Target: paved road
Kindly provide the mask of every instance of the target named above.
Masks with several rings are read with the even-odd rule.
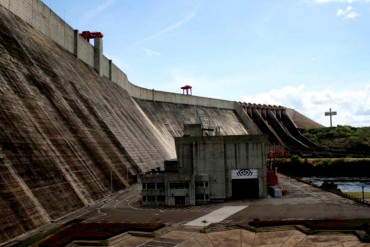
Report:
[[[170,225],[181,224],[190,221],[207,214],[223,206],[247,206],[245,209],[229,217],[221,222],[228,223],[247,223],[255,218],[264,219],[315,219],[338,218],[370,218],[370,207],[363,206],[355,202],[306,184],[297,181],[281,175],[279,175],[279,181],[288,191],[287,195],[280,198],[271,198],[252,200],[225,202],[227,203],[182,208],[154,208],[150,209],[141,207],[137,205],[141,190],[140,185],[136,185],[118,194],[112,199],[89,214],[83,216],[87,222],[163,222]]]
[[[140,198],[141,186],[139,185],[135,185],[120,193],[106,202],[105,204],[98,207],[92,212],[83,216],[86,222],[162,222],[171,225],[180,223],[184,223],[199,217],[223,206],[222,204],[216,204],[201,206],[197,206],[182,208],[143,208],[137,203]]]
[[[337,218],[370,218],[370,207],[363,206],[352,201],[284,176],[279,176],[279,181],[289,192],[286,196],[279,198],[270,198],[254,200],[236,201],[219,204],[179,209],[147,209],[135,207],[135,199],[139,197],[140,187],[134,187],[128,191],[123,193],[114,200],[101,207],[100,214],[96,214],[97,218],[91,218],[87,220],[108,222],[121,221],[134,221],[138,222],[161,221],[174,226],[169,232],[155,239],[132,237],[116,244],[115,247],[146,246],[176,246],[180,247],[215,246],[223,247],[244,246],[364,246],[369,246],[369,244],[361,243],[356,236],[348,234],[332,234],[306,235],[294,229],[262,232],[252,232],[240,229],[210,232],[206,234],[199,233],[199,229],[188,229],[184,223],[217,210],[224,206],[247,206],[246,208],[222,221],[222,223],[245,224],[256,218],[265,219],[314,219]]]

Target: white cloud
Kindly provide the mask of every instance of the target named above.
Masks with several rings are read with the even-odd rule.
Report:
[[[196,16],[196,11],[194,11],[189,14],[189,15],[173,24],[161,30],[154,34],[139,41],[138,41],[136,45],[139,45],[145,43],[149,41],[158,39],[163,35],[174,30],[179,28],[191,20]]]
[[[142,47],[141,46],[141,50],[142,50],[149,56],[159,56],[160,54],[160,52],[152,50]]]
[[[78,26],[83,28],[95,18],[95,17],[111,7],[117,0],[107,0],[109,1],[104,1],[103,3],[96,6],[91,9],[87,10],[84,14],[80,20],[79,24],[80,25]]]
[[[357,12],[353,10],[352,6],[349,6],[345,9],[339,9],[337,12],[337,16],[343,17],[343,19],[352,19],[357,17],[361,15]]]
[[[370,85],[363,89],[355,90],[339,91],[328,88],[318,91],[310,91],[303,85],[291,86],[278,89],[274,89],[268,92],[259,94],[252,96],[245,96],[241,98],[243,102],[264,104],[279,105],[286,107],[295,109],[306,116],[326,126],[329,126],[329,117],[324,116],[324,112],[328,111],[330,107],[333,111],[337,111],[338,115],[333,117],[333,125],[370,126]]]
[[[191,13],[183,19],[181,20],[160,31],[156,34],[153,36],[158,36],[163,34],[174,30],[180,27],[194,18],[196,14],[196,11],[194,11]]]

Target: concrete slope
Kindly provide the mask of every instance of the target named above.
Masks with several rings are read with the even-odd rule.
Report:
[[[294,123],[291,119],[286,112],[282,112],[282,116],[281,121],[282,122],[284,126],[286,126],[292,135],[293,136],[302,143],[311,148],[313,148],[318,149],[319,147],[307,138],[301,134]]]
[[[172,145],[165,140],[150,122],[127,92],[117,85],[97,75],[93,69],[75,58],[75,57],[0,6],[0,178],[0,243],[74,211],[108,195],[112,189],[116,191],[136,182],[136,175],[162,165],[164,159],[173,158],[175,154]]]
[[[255,109],[252,109],[252,119],[264,134],[268,135],[269,140],[271,144],[283,144],[283,142],[280,138],[279,136],[274,130],[268,123],[261,115],[259,111]]]
[[[240,106],[247,117],[247,122],[253,121],[254,125],[263,133],[269,136],[269,140],[271,144],[277,144],[284,145],[288,150],[296,152],[302,152],[318,150],[319,147],[303,136],[300,132],[301,129],[320,128],[319,124],[292,109],[290,109],[280,106],[265,105],[248,103],[239,102]]]
[[[136,99],[136,101],[163,136],[165,136],[168,142],[174,143],[173,137],[179,137],[183,135],[183,128],[184,124],[199,123],[213,127],[220,127],[220,135],[243,135],[248,134],[244,126],[235,111],[226,109],[196,106],[182,104],[178,104],[154,101]]]
[[[310,119],[297,111],[293,109],[287,108],[285,108],[287,114],[294,123],[297,129],[306,129],[323,128],[324,126]]]
[[[266,110],[267,120],[274,130],[279,136],[285,146],[289,147],[289,149],[304,150],[308,149],[308,147],[304,144],[292,136],[288,130],[281,124],[271,110]]]

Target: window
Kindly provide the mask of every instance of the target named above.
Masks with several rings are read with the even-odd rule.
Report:
[[[164,187],[164,183],[157,183],[156,186],[157,189],[164,189],[165,185]]]
[[[208,181],[199,181],[195,183],[196,187],[199,188],[208,188]]]
[[[147,196],[147,201],[150,202],[155,202],[156,201],[156,197],[154,196]]]
[[[146,188],[146,183],[143,183],[142,185],[142,189],[145,190]]]
[[[165,196],[157,196],[157,201],[160,202],[164,202],[165,200]]]
[[[170,189],[188,189],[189,187],[189,183],[187,182],[173,182],[175,183],[170,183]]]
[[[155,183],[147,183],[147,189],[155,189]]]
[[[146,202],[147,200],[147,196],[143,196],[143,202]]]

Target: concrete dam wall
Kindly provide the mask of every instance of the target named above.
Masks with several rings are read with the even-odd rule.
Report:
[[[142,99],[201,106],[216,107],[227,109],[234,109],[234,101],[229,101],[195,96],[189,97],[184,95],[148,89],[140,87],[129,82],[126,74],[122,71],[110,60],[102,54],[102,39],[98,42],[101,50],[93,46],[79,35],[79,31],[74,29],[58,16],[40,0],[0,0],[0,5],[2,6],[17,16],[63,48],[77,58],[95,69],[100,76],[107,78],[129,92],[130,96]]]
[[[165,159],[174,158],[175,152],[172,143],[163,138],[127,92],[116,84],[100,76],[90,67],[25,23],[5,9],[0,6],[0,178],[0,243],[74,211],[108,195],[111,190],[110,178],[113,191],[118,191],[136,182],[136,175],[163,165]]]
[[[232,110],[208,107],[204,107],[182,104],[177,104],[164,102],[136,99],[138,104],[158,130],[164,136],[168,142],[171,142],[175,147],[174,137],[178,137],[183,136],[184,130],[184,124],[188,124],[201,123],[204,129],[213,129],[215,133],[208,133],[214,135],[217,130],[219,135],[246,135],[248,134],[247,130],[236,112]]]

